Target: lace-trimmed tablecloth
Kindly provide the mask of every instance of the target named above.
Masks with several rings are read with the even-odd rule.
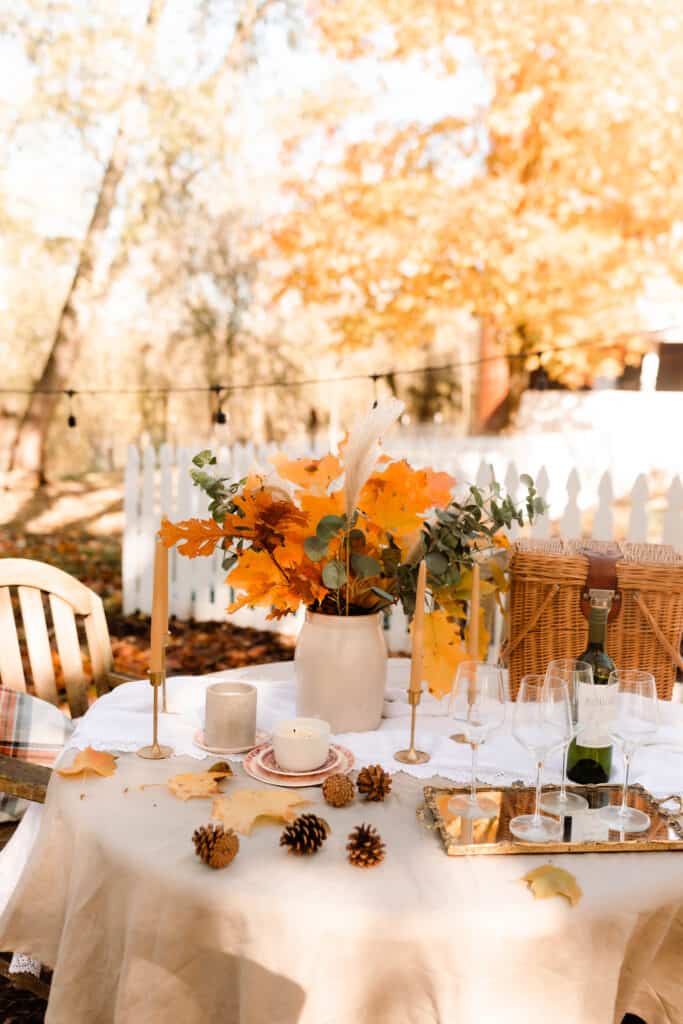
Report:
[[[168,707],[178,713],[160,716],[160,742],[172,745],[177,754],[203,759],[207,753],[194,743],[194,735],[203,725],[206,686],[221,679],[239,678],[252,683],[258,688],[257,720],[259,728],[269,731],[277,721],[296,715],[293,662],[268,664],[204,677],[178,677],[168,680]],[[134,751],[151,740],[151,685],[144,681],[124,685],[98,700],[80,721],[68,744],[79,748],[87,746],[114,751]],[[425,693],[418,709],[417,742],[432,757],[428,765],[403,766],[403,770],[423,780],[438,775],[456,782],[469,782],[471,758],[470,748],[449,739],[455,728],[445,715],[445,701],[438,702]],[[408,714],[400,714],[401,700],[408,682],[409,660],[392,658],[389,663],[388,693],[397,699],[385,705],[387,714],[376,732],[339,734],[336,739],[353,751],[357,764],[378,763],[391,772],[398,769],[393,754],[408,745]],[[661,702],[663,722],[658,745],[636,753],[632,768],[632,782],[640,782],[658,797],[679,791],[683,784],[683,705]],[[517,779],[531,782],[536,774],[529,754],[515,741],[510,732],[511,705],[508,705],[506,723],[479,751],[478,778],[485,783],[508,784]],[[545,774],[546,782],[560,782],[561,758],[556,754],[550,757]],[[620,781],[622,768],[619,753],[615,749],[613,780]]]
[[[170,775],[198,767],[197,750],[169,761],[149,762],[124,754],[111,778],[52,779],[36,844],[0,925],[0,947],[36,956],[55,969],[45,1024],[168,1024],[389,1024],[618,1024],[625,1010],[640,1011],[651,1024],[683,1024],[680,976],[683,860],[677,853],[447,858],[436,835],[425,832],[415,817],[424,780],[399,773],[388,801],[333,809],[323,804],[320,789],[298,790],[331,823],[332,833],[319,855],[297,859],[278,846],[278,826],[257,826],[227,871],[210,871],[193,855],[191,832],[209,819],[207,800],[178,801],[163,784]],[[130,684],[99,702],[79,727],[77,742],[95,742],[101,720],[115,725],[119,740],[136,746],[147,739],[145,696],[145,685]],[[520,878],[546,859],[573,871],[585,895],[575,908],[558,898],[536,902]],[[348,832],[363,820],[376,826],[388,845],[385,862],[369,871],[354,869],[344,859]],[[468,754],[446,739],[447,723],[437,715],[420,726],[420,743],[445,762],[454,747],[451,772],[467,774]],[[360,760],[384,761],[406,737],[407,721],[391,720],[355,748]],[[291,683],[284,678],[261,703],[261,713],[290,713]],[[186,693],[197,715],[196,697],[209,680],[170,682],[171,706],[178,707]],[[230,789],[256,786],[238,767]],[[170,727],[181,738],[181,718]]]

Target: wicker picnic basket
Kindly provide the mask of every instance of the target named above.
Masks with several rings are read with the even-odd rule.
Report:
[[[670,700],[677,668],[683,669],[680,647],[683,628],[683,557],[666,545],[604,542],[523,539],[513,545],[511,560],[511,582],[508,601],[507,636],[502,652],[509,669],[511,695],[515,700],[522,676],[529,673],[543,673],[551,659],[576,656],[586,648],[588,636],[587,609],[589,571],[593,575],[595,565],[611,563],[613,584],[616,594],[607,630],[607,649],[618,668],[640,668],[654,673],[659,698]]]

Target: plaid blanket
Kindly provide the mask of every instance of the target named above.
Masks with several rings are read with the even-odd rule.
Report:
[[[55,763],[74,727],[73,722],[55,707],[47,702],[26,694],[0,687],[0,753],[25,761],[50,767]],[[0,821],[14,821],[20,818],[26,808],[26,801],[0,795]]]

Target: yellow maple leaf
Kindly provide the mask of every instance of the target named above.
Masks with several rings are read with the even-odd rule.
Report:
[[[297,816],[300,805],[311,803],[308,799],[280,790],[276,791],[263,789],[244,789],[230,795],[213,801],[211,816],[221,821],[226,829],[231,828],[235,831],[248,836],[257,820],[262,818],[291,823]]]
[[[105,777],[113,775],[116,770],[116,761],[114,756],[107,752],[95,750],[91,746],[82,751],[78,751],[70,766],[57,769],[57,773],[64,777],[76,777],[90,773]]]
[[[451,692],[457,667],[468,655],[459,632],[458,624],[452,621],[444,609],[436,609],[425,616],[425,643],[422,675],[428,686],[430,692],[439,700]]]
[[[564,896],[573,907],[582,899],[583,893],[575,878],[570,872],[551,864],[545,864],[528,872],[521,880],[528,885],[536,899],[546,899],[555,896]]]
[[[184,801],[194,798],[203,798],[216,795],[222,792],[219,783],[233,775],[231,770],[223,771],[205,771],[176,774],[167,780],[168,789],[178,798]]]

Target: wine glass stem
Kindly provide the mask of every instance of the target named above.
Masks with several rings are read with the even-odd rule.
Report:
[[[561,781],[560,796],[559,798],[562,803],[566,802],[566,788],[567,764],[569,744],[565,744],[563,751],[563,760]]]
[[[477,788],[476,777],[478,753],[478,744],[472,743],[471,745],[472,759],[471,779],[470,796],[470,802],[474,805],[477,801]]]
[[[541,816],[540,811],[542,781],[543,761],[537,761],[536,791],[534,817],[534,821],[538,822]]]
[[[622,791],[622,798],[620,812],[622,816],[626,814],[627,804],[627,796],[629,781],[631,758],[631,754],[624,752],[624,779]]]

